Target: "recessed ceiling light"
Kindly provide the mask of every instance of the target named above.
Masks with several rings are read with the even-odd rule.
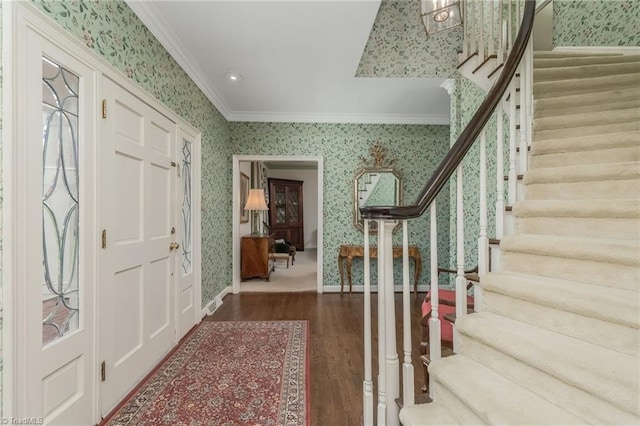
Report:
[[[241,75],[233,72],[229,72],[225,74],[225,76],[226,80],[231,83],[236,84],[240,83],[242,80],[243,79]]]

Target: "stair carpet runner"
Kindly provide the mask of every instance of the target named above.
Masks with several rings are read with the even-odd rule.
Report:
[[[514,206],[516,232],[502,238],[503,271],[486,274],[480,281],[483,292],[483,310],[457,319],[455,326],[461,335],[458,354],[432,362],[430,368],[436,401],[402,409],[399,420],[406,425],[490,424],[537,425],[603,424],[608,425],[640,425],[640,56],[558,54],[549,52],[534,54],[534,128],[529,170],[525,175],[525,198]]]

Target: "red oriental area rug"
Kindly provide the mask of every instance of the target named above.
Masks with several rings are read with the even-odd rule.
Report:
[[[185,339],[175,351],[103,424],[110,425],[191,425],[259,426],[266,425],[310,425],[309,392],[308,325],[306,321],[270,321],[214,322],[204,321]]]

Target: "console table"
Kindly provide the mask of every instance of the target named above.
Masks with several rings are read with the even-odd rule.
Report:
[[[346,259],[347,275],[349,286],[349,292],[352,293],[352,277],[351,268],[353,257],[364,257],[364,247],[357,245],[341,245],[339,249],[338,262],[341,284],[341,294],[343,290],[343,268],[344,259]],[[418,247],[414,245],[410,245],[408,248],[409,257],[414,260],[414,294],[417,295],[417,287],[422,265],[421,256]],[[401,246],[393,246],[393,257],[394,259],[402,257],[403,251]],[[372,246],[370,249],[370,258],[377,258],[377,247]]]

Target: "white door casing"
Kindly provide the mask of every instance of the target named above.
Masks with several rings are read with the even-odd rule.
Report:
[[[105,364],[106,378],[103,382],[101,399],[102,415],[107,414],[168,351],[176,342],[175,314],[176,250],[170,248],[176,236],[172,231],[176,226],[176,124],[110,80],[105,78],[103,82],[103,94],[106,104],[101,151],[102,174],[101,185],[102,209],[101,222],[106,234],[101,263],[99,309],[101,348]]]
[[[23,364],[19,371],[21,407],[29,416],[43,417],[46,424],[91,424],[94,410],[93,391],[96,378],[93,356],[95,343],[94,327],[96,266],[95,233],[96,214],[94,197],[96,161],[93,140],[95,134],[97,109],[95,98],[96,72],[80,61],[62,51],[36,32],[28,31],[21,34],[27,47],[16,67],[21,80],[18,91],[23,107],[18,143],[24,146],[19,185],[23,191],[24,215],[21,219],[23,242],[24,280],[21,284],[21,298],[23,310],[17,311],[18,334],[22,335]],[[60,331],[60,337],[52,337],[53,326],[43,326],[43,320],[52,309],[61,314],[52,322],[63,331],[69,318],[68,332]],[[76,103],[70,98],[77,98],[77,124],[61,124],[74,114],[69,112],[69,104]],[[46,199],[45,193],[59,192],[67,195],[67,200]],[[43,74],[52,77],[52,68],[59,73],[51,85],[43,84]],[[46,90],[49,100],[48,112],[43,112],[43,94]],[[43,133],[43,124],[52,119],[50,133]],[[71,281],[77,282],[77,291],[66,293]],[[68,130],[77,126],[77,139]],[[64,86],[78,76],[77,85]],[[75,309],[68,310],[64,307],[67,302]],[[77,253],[79,262],[72,260]],[[78,147],[75,155],[73,145]],[[44,265],[48,267],[46,275]]]

